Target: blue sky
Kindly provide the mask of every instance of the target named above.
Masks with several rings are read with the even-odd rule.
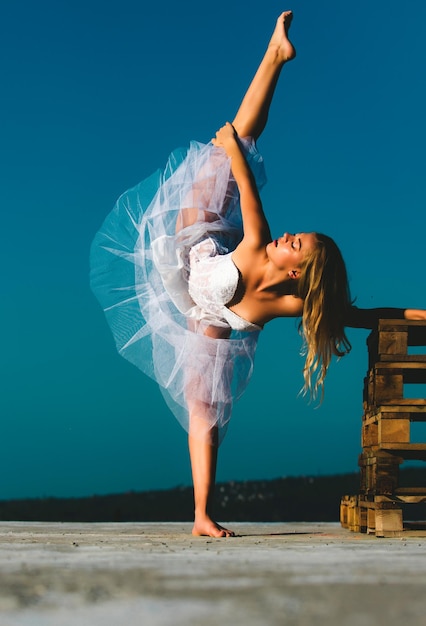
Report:
[[[103,314],[88,287],[88,253],[91,239],[120,193],[164,164],[170,151],[192,139],[208,141],[225,121],[232,118],[281,10],[292,8],[295,16],[291,32],[299,56],[284,69],[267,128],[258,145],[265,159],[269,181],[262,198],[274,233],[317,230],[332,235],[341,247],[348,266],[352,292],[359,306],[405,306],[426,308],[424,263],[426,212],[425,172],[426,100],[424,30],[426,6],[423,0],[409,0],[403,7],[396,0],[300,2],[284,7],[275,2],[231,1],[173,3],[169,0],[153,5],[134,0],[18,1],[2,8],[3,93],[0,104],[2,116],[2,308],[0,499],[34,496],[77,496],[191,484],[185,434],[168,411],[156,386],[116,354]],[[252,384],[238,405],[220,453],[218,480],[356,471],[359,450],[363,378],[367,367],[366,331],[350,330],[353,352],[330,368],[324,402],[319,409],[297,395],[302,384],[300,346],[295,320],[276,320],[262,333]]]

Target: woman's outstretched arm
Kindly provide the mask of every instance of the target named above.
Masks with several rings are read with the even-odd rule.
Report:
[[[216,138],[212,139],[212,143],[217,147],[223,148],[228,156],[231,160],[231,169],[237,185],[240,197],[240,204],[243,221],[244,237],[245,242],[253,246],[261,246],[270,241],[271,237],[269,226],[264,213],[262,204],[254,178],[243,152],[236,132],[231,123],[227,122],[222,128],[217,131]]]
[[[351,327],[371,329],[376,327],[379,319],[396,319],[419,320],[426,320],[426,310],[418,309],[388,308],[380,308],[364,309],[353,306],[350,309],[345,326]]]

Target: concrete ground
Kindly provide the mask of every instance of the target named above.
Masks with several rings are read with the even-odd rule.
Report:
[[[287,625],[292,626],[409,626],[426,625],[426,538],[406,537],[395,539],[382,539],[343,530],[338,523],[239,523],[231,526],[239,535],[229,539],[193,538],[190,533],[191,525],[186,523],[107,523],[91,524],[0,522],[0,626],[184,626],[192,625],[215,626]]]

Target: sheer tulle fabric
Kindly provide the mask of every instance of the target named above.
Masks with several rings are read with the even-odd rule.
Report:
[[[159,171],[122,195],[97,234],[91,247],[91,285],[104,311],[120,354],[157,382],[169,407],[184,428],[193,435],[207,438],[212,427],[217,426],[222,440],[231,415],[233,401],[242,394],[251,376],[258,331],[238,331],[230,329],[228,320],[207,313],[193,301],[188,291],[191,249],[210,236],[215,241],[219,252],[223,254],[233,250],[242,238],[242,223],[237,188],[230,171],[230,162],[223,150],[212,145],[192,142],[187,151],[182,149],[172,153],[163,172]],[[251,139],[241,141],[259,188],[265,183],[263,161]],[[230,334],[229,338],[215,338],[206,335],[213,328],[216,334]]]

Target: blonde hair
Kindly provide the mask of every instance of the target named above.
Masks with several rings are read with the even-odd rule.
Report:
[[[305,384],[302,392],[310,394],[311,398],[317,397],[319,390],[322,400],[325,377],[333,355],[340,357],[348,353],[351,349],[351,345],[345,333],[345,322],[351,302],[346,269],[344,261],[339,248],[331,238],[323,234],[315,233],[317,241],[313,251],[306,256],[301,265],[301,275],[297,283],[297,296],[304,300],[303,314],[299,329],[304,341],[303,352],[305,356],[305,363],[303,372]]]

